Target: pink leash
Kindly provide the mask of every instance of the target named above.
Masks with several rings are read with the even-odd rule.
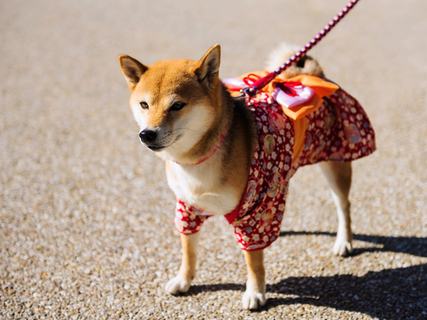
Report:
[[[298,52],[292,56],[289,60],[276,70],[261,78],[254,82],[252,87],[248,87],[241,90],[242,94],[246,95],[248,98],[258,94],[256,93],[267,85],[276,77],[294,63],[298,62],[301,58],[305,56],[306,52],[308,51],[322,39],[355,5],[359,0],[351,0],[327,25]]]
[[[305,56],[306,52],[312,48],[316,44],[345,16],[354,6],[359,0],[351,0],[323,29],[298,52],[294,55],[286,62],[280,67],[276,70],[266,75],[265,77],[257,79],[253,75],[249,75],[246,80],[244,80],[247,85],[251,85],[249,81],[254,81],[252,87],[248,87],[239,91],[243,94],[248,98],[254,96],[259,90],[263,88],[267,85],[278,75],[284,71],[290,66],[294,63],[298,62],[301,58]],[[211,153],[206,157],[203,158],[196,163],[190,164],[185,164],[177,163],[184,166],[195,165],[199,164],[205,161],[212,156],[219,147],[225,137],[225,134],[223,134],[220,139],[219,144],[215,146]],[[290,90],[290,95],[294,92],[289,86],[299,85],[299,83],[289,83],[288,87],[283,87],[283,91]]]

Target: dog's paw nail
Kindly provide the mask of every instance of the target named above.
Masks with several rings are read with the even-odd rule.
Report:
[[[165,288],[166,292],[170,294],[176,294],[188,292],[189,288],[190,288],[191,282],[187,280],[177,276],[169,281],[166,285]]]
[[[341,241],[339,242],[337,241],[334,246],[333,251],[334,254],[340,256],[348,256],[352,251],[353,250],[351,242],[347,241]]]
[[[251,310],[260,308],[266,304],[266,299],[265,294],[260,292],[254,291],[249,291],[247,290],[244,295],[242,299],[243,307],[245,309],[251,309]]]

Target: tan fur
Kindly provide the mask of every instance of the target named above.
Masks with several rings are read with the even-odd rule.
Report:
[[[246,286],[246,291],[243,298],[243,307],[246,309],[256,309],[266,304],[265,291],[265,271],[263,261],[263,250],[259,250],[257,251],[251,251],[249,252],[245,251],[245,258],[247,266],[248,276],[248,280]]]
[[[272,51],[267,62],[266,66],[266,70],[271,72],[275,70],[294,55],[300,48],[294,45],[292,45],[285,43],[281,43],[276,49]],[[301,74],[305,74],[319,77],[323,76],[323,71],[317,61],[310,56],[307,56],[303,58],[304,60],[304,67],[302,68],[298,67],[296,64],[292,65],[285,71],[282,74],[286,79],[294,77]]]
[[[172,60],[160,61],[150,66],[146,66],[126,55],[119,55],[120,66],[131,91],[130,102],[132,112],[142,131],[149,130],[156,132],[156,143],[164,149],[157,149],[156,154],[166,161],[166,170],[169,185],[178,198],[211,214],[224,215],[230,212],[238,205],[246,186],[251,158],[257,141],[255,123],[251,112],[242,101],[234,101],[226,91],[218,76],[220,60],[220,47],[216,44],[199,60]],[[335,254],[345,255],[351,252],[350,204],[348,200],[348,195],[351,182],[351,164],[328,162],[320,165],[331,188],[339,219],[339,227],[336,241],[333,249]],[[263,264],[263,251],[244,252],[248,270],[247,288],[242,300],[244,308],[251,309],[259,308],[266,303],[265,290],[265,272]],[[177,276],[169,281],[166,287],[167,292],[174,294],[188,291],[196,270],[198,233],[190,236],[181,234],[183,253],[181,266]],[[322,70],[315,60],[308,57],[303,68],[291,67],[287,72],[288,77],[303,73],[314,75],[323,75]],[[287,45],[283,45],[274,55],[282,62],[296,51]],[[181,165],[196,163],[208,155],[218,143],[225,132],[225,138],[217,151],[205,161],[197,165],[189,166]],[[177,102],[185,102],[185,107],[178,111],[171,110]],[[148,109],[141,108],[140,102],[145,102]]]
[[[337,237],[333,249],[334,255],[346,256],[352,252],[352,233],[351,228],[350,207],[349,194],[351,185],[352,171],[351,162],[340,163],[338,162],[321,162],[319,165],[328,182],[337,210],[338,220],[338,228]]]
[[[219,59],[219,46],[213,46],[200,61],[182,60],[173,60],[161,61],[147,67],[141,64],[134,63],[135,59],[124,55],[120,55],[121,66],[126,65],[126,69],[122,69],[126,79],[131,79],[134,74],[140,75],[139,82],[134,86],[132,82],[129,86],[132,91],[130,102],[135,118],[143,117],[145,127],[154,129],[160,127],[167,131],[174,131],[173,125],[196,109],[204,108],[209,115],[209,119],[205,124],[206,129],[200,135],[199,140],[188,148],[184,147],[157,152],[160,156],[168,162],[166,167],[169,184],[175,193],[185,200],[213,214],[226,214],[236,207],[239,202],[244,190],[251,156],[254,148],[256,136],[255,129],[250,111],[242,105],[235,106],[233,99],[229,96],[218,77]],[[176,163],[192,164],[196,162],[207,155],[215,146],[224,132],[228,132],[219,149],[208,160],[197,166],[181,166]],[[182,100],[188,105],[179,112],[168,112],[173,100]],[[148,111],[137,107],[140,101],[146,101],[150,107]],[[129,70],[132,63],[136,71]],[[207,174],[208,170],[212,175]]]
[[[169,281],[165,288],[167,292],[172,294],[176,294],[180,292],[186,292],[190,289],[191,281],[194,278],[196,270],[197,254],[197,246],[199,235],[198,233],[193,235],[187,235],[181,234],[181,244],[183,251],[182,260],[180,268],[177,276]]]

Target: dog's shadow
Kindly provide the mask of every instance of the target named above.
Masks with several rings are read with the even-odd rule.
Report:
[[[353,234],[353,239],[356,240],[373,243],[377,245],[382,245],[382,247],[364,248],[355,248],[350,256],[356,256],[366,252],[388,252],[405,253],[422,257],[427,257],[427,238],[413,237],[374,236],[370,235]],[[291,231],[287,232],[281,232],[279,237],[290,236],[305,235],[326,236],[335,237],[337,233],[325,232],[300,232]]]
[[[290,297],[268,299],[266,306],[261,311],[270,309],[279,305],[306,304],[362,313],[382,319],[427,319],[427,263],[421,265],[384,270],[377,272],[372,271],[362,276],[346,275],[339,275],[319,277],[289,277],[275,284],[267,285],[267,292],[292,296]],[[356,256],[366,252],[392,252],[405,253],[421,257],[427,257],[427,238],[409,237],[391,237],[360,235],[355,234],[354,239],[382,245],[381,247],[355,249],[352,255]],[[196,295],[201,292],[227,290],[244,291],[246,286],[237,284],[220,284],[216,285],[198,285],[191,287],[189,294]],[[307,235],[320,235],[335,236],[335,233],[321,232],[282,232],[280,236]]]

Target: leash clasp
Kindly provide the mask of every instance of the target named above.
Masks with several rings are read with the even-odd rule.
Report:
[[[241,96],[243,96],[243,95],[249,98],[250,98],[256,95],[257,91],[255,87],[247,87],[245,88],[244,88],[240,90]]]

